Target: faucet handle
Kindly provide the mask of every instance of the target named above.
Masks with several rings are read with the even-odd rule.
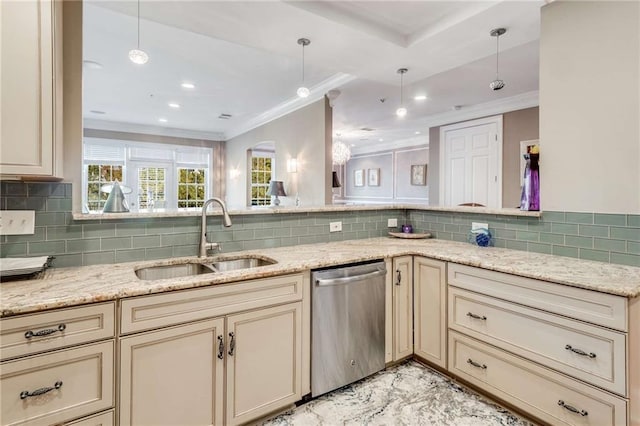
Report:
[[[214,242],[208,242],[205,244],[205,248],[207,251],[216,250],[216,251],[221,249],[219,244]]]

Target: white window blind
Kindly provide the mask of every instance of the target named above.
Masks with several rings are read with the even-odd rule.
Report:
[[[125,156],[126,148],[124,144],[113,144],[91,143],[84,143],[84,158],[85,162],[105,162],[122,164],[125,160]]]

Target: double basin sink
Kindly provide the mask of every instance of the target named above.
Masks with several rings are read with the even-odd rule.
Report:
[[[271,265],[277,263],[275,260],[266,257],[250,256],[237,257],[206,259],[203,260],[213,260],[208,263],[199,263],[199,259],[190,259],[176,264],[164,265],[157,265],[139,269],[135,271],[136,276],[143,280],[154,280],[187,277],[207,274],[239,270]]]

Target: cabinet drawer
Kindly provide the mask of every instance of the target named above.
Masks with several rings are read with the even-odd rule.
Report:
[[[0,424],[5,425],[32,425],[53,424],[76,418],[113,407],[114,353],[114,341],[108,341],[21,359],[0,364],[1,414]],[[28,396],[27,392],[39,394],[35,396]],[[45,393],[48,388],[53,388]]]
[[[449,327],[453,329],[532,360],[561,372],[581,379],[624,396],[626,392],[626,336],[621,333],[485,296],[455,288],[450,288],[449,297]]]
[[[623,297],[532,279],[517,276],[468,266],[448,263],[448,281],[450,285],[485,294],[517,303],[533,307],[622,331],[628,331],[627,314],[627,299]]]
[[[452,373],[467,381],[508,402],[537,418],[554,425],[605,426],[609,425],[622,426],[627,425],[627,406],[625,400],[552,371],[498,349],[451,331],[449,335],[449,368]]]
[[[115,332],[114,320],[115,316],[115,302],[97,304],[88,306],[57,310],[36,314],[4,318],[0,322],[0,359],[7,359],[98,340],[113,337]]]
[[[181,291],[157,295],[126,299],[121,302],[122,309],[121,333],[125,334],[223,315],[236,312],[283,303],[302,300],[302,292],[303,274],[297,274],[257,280],[253,280],[214,286],[200,289]]]
[[[69,423],[65,423],[65,425],[70,426],[114,426],[114,413],[112,409],[108,411],[103,413],[88,417],[83,418]]]

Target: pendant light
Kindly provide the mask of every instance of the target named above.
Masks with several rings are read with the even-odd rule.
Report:
[[[406,68],[401,68],[396,71],[400,74],[400,106],[396,111],[396,115],[401,118],[407,115],[407,110],[404,106],[403,101],[403,78],[404,74],[409,70]]]
[[[490,83],[490,88],[495,91],[502,89],[505,85],[504,81],[499,79],[498,70],[499,43],[499,37],[507,32],[505,28],[497,28],[490,31],[490,35],[493,37],[496,37],[496,79]]]
[[[129,51],[129,59],[134,63],[140,65],[146,64],[148,62],[149,58],[148,54],[144,51],[140,49],[140,0],[138,0],[137,5],[137,48]]]
[[[343,165],[347,163],[351,157],[351,153],[350,149],[347,145],[340,141],[334,141],[332,147],[332,156],[333,164],[339,165]]]
[[[302,85],[297,90],[297,94],[300,98],[304,98],[309,97],[310,91],[305,85],[305,68],[304,53],[305,47],[310,44],[310,40],[306,38],[299,38],[297,41],[298,44],[302,46]]]

